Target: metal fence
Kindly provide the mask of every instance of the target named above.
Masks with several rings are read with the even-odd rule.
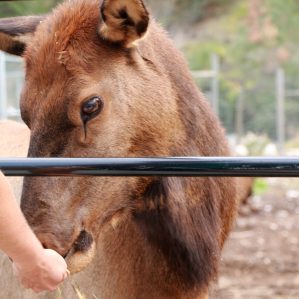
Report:
[[[21,58],[14,56],[5,54],[5,53],[0,51],[0,119],[14,118],[12,119],[20,118],[19,103],[20,95],[24,80],[23,61]],[[194,71],[193,75],[195,79],[210,80],[209,88],[205,90],[207,97],[210,101],[213,108],[218,115],[219,108],[219,59],[217,55],[211,55],[211,70],[204,70]]]
[[[6,176],[112,176],[156,176],[160,177],[165,176],[196,177],[218,176],[233,177],[299,177],[299,158],[290,158],[285,157],[277,158],[255,157],[244,158],[236,157],[172,157],[170,158],[30,158],[8,159],[0,159],[0,168]]]
[[[243,136],[250,130],[250,124],[246,119],[245,111],[254,111],[254,117],[263,117],[259,111],[265,111],[259,107],[255,107],[248,105],[252,102],[249,99],[255,96],[241,91],[240,96],[234,107],[229,107],[229,115],[226,115],[225,119],[220,115],[225,101],[221,101],[220,94],[220,63],[217,55],[211,55],[211,69],[207,70],[193,71],[194,78],[200,80],[199,84],[202,88],[207,96],[215,112],[220,116],[224,126],[228,130],[227,119],[229,123],[235,119],[235,126],[234,135],[236,140],[234,143],[238,144]],[[20,119],[19,102],[20,95],[24,79],[23,62],[21,58],[5,54],[0,51],[0,119]],[[276,73],[276,78],[275,89],[274,85],[265,87],[268,90],[273,90],[273,105],[267,107],[267,113],[271,113],[272,117],[270,119],[273,130],[272,138],[276,138],[277,145],[280,154],[284,154],[284,146],[286,139],[295,136],[286,136],[286,129],[290,119],[285,107],[285,99],[289,100],[299,96],[299,90],[288,90],[285,78],[285,72],[280,68]],[[296,126],[293,119],[292,126]],[[251,123],[255,120],[250,119]]]

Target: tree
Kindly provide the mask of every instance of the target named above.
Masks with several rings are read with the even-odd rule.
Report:
[[[0,17],[7,17],[12,16],[25,15],[40,14],[48,12],[58,3],[62,1],[59,0],[46,0],[42,1],[20,1],[0,2]]]

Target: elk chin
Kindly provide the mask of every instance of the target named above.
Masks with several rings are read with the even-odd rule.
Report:
[[[72,248],[68,254],[65,259],[69,270],[71,274],[74,274],[83,271],[92,261],[95,255],[95,252],[96,246],[91,235],[85,231],[82,231],[77,239],[74,244]]]

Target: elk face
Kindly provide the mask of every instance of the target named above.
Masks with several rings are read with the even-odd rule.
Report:
[[[18,32],[22,19],[11,20],[7,26],[0,23],[0,31],[6,28],[2,34],[10,41],[9,48],[11,53],[19,54],[26,47],[25,57],[26,65],[26,80],[21,100],[22,118],[32,131],[28,157],[111,157],[162,156],[171,155],[175,144],[180,137],[182,132],[173,89],[167,75],[159,72],[153,62],[139,51],[138,41],[144,36],[148,29],[150,20],[147,10],[141,0],[105,1],[101,2],[94,0],[88,1],[79,0],[65,2],[43,21],[39,18],[27,19],[26,27],[22,32]],[[92,259],[99,235],[104,232],[107,226],[125,220],[133,207],[130,198],[130,192],[138,187],[138,180],[134,178],[113,178],[76,177],[72,178],[25,178],[21,205],[26,218],[45,247],[56,249],[62,256],[67,256],[73,272],[83,270]],[[24,33],[27,37],[28,45],[21,37]]]

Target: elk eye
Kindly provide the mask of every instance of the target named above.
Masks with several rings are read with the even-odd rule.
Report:
[[[84,123],[85,123],[99,115],[99,114],[102,110],[104,104],[102,99],[99,97],[94,97],[90,99],[83,103],[81,110],[81,117]]]

